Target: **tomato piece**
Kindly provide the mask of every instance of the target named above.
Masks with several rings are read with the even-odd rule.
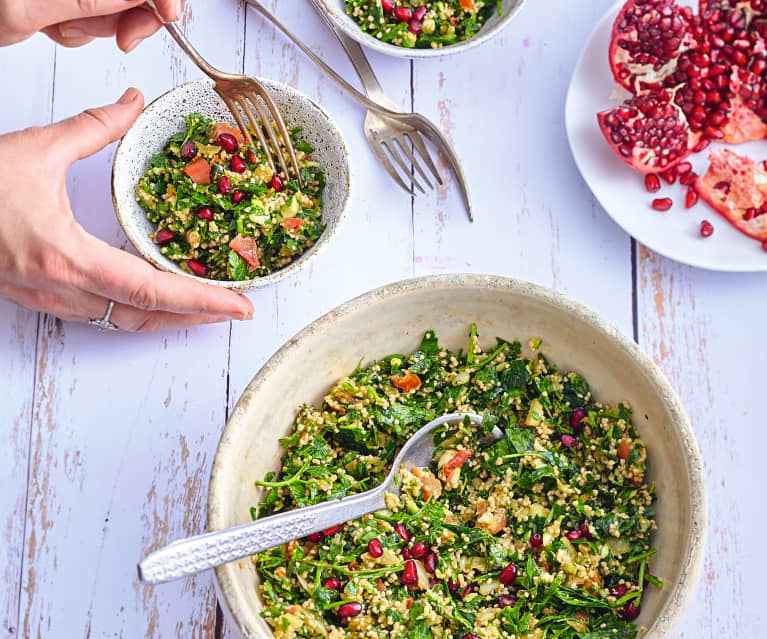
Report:
[[[466,10],[470,10],[474,8],[474,1],[472,0],[459,0],[459,3],[462,9]]]
[[[238,234],[229,244],[229,248],[235,251],[244,259],[248,262],[250,272],[256,270],[260,265],[258,254],[258,247],[254,238],[249,236],[244,237]]]
[[[298,218],[292,217],[284,220],[281,224],[281,226],[290,232],[295,232],[301,229],[305,224],[305,220]]]
[[[622,439],[619,443],[617,450],[617,456],[624,461],[627,460],[629,454],[632,448],[631,444],[627,439]]]
[[[194,183],[202,185],[211,183],[210,171],[211,173],[211,166],[203,157],[198,157],[181,169]]]
[[[460,468],[471,456],[474,452],[470,449],[466,448],[458,451],[444,465],[441,469],[448,482],[452,479],[452,476],[456,469]]]
[[[392,383],[401,390],[408,392],[418,389],[421,385],[421,381],[417,374],[409,373],[404,376],[393,375],[391,378]]]
[[[217,123],[215,132],[212,138],[213,141],[217,140],[221,134],[229,134],[235,137],[235,138],[239,144],[243,144],[246,141],[239,128],[230,125],[225,123]]]

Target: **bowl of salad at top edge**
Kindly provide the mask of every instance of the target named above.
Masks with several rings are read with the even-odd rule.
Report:
[[[365,46],[387,55],[408,58],[422,58],[435,57],[465,51],[491,39],[510,23],[524,4],[526,0],[319,0],[320,5],[337,27],[347,35]]]
[[[403,281],[367,293],[320,318],[287,343],[261,369],[244,392],[223,432],[213,464],[208,503],[208,530],[226,528],[277,512],[367,490],[380,481],[398,448],[412,432],[439,414],[465,411],[483,414],[483,427],[456,423],[437,432],[435,457],[430,467],[400,472],[401,492],[387,497],[385,510],[216,569],[218,596],[231,627],[243,638],[334,637],[398,636],[471,638],[509,636],[608,637],[658,639],[667,635],[693,589],[705,539],[705,500],[702,464],[692,429],[676,394],[654,363],[629,339],[602,323],[593,312],[557,293],[523,282],[487,275],[439,275]],[[483,438],[484,427],[504,430],[503,440],[490,444]]]
[[[258,145],[250,146],[235,125],[232,116],[207,79],[199,79],[177,87],[149,104],[121,141],[115,155],[112,174],[113,199],[118,220],[135,248],[157,268],[235,290],[244,291],[266,286],[303,269],[329,243],[344,220],[351,193],[351,174],[348,148],[338,130],[322,107],[285,84],[261,79],[283,117],[293,143],[301,173],[302,189],[293,173],[285,175],[270,147],[275,173],[265,151]]]

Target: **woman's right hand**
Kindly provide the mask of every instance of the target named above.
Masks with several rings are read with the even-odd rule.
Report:
[[[40,30],[62,46],[73,47],[84,45],[97,37],[116,37],[117,45],[127,53],[160,28],[162,24],[151,11],[143,7],[144,0],[0,0],[0,47],[25,40]],[[175,21],[180,17],[182,0],[155,0],[156,8],[166,21]]]
[[[66,189],[66,171],[76,160],[88,157],[122,136],[134,122],[143,107],[143,96],[135,89],[129,89],[115,104],[87,111],[70,119],[42,128],[34,128],[0,136],[0,162],[13,170],[0,184],[0,296],[29,309],[49,313],[63,319],[82,322],[104,316],[110,300],[117,302],[110,319],[121,330],[138,331],[183,328],[202,323],[252,318],[253,306],[248,299],[231,291],[188,278],[156,270],[145,261],[89,235],[74,219]]]

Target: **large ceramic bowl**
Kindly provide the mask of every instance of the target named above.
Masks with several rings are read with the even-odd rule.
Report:
[[[430,48],[422,49],[407,48],[383,42],[367,33],[363,32],[359,26],[345,11],[345,0],[318,0],[334,23],[347,35],[361,44],[384,54],[396,57],[411,59],[437,57],[469,50],[489,40],[496,35],[509,24],[523,6],[526,0],[501,0],[502,11],[500,15],[496,14],[471,38],[454,44],[435,49]],[[494,3],[496,0],[485,0]]]
[[[658,550],[652,571],[665,581],[663,590],[648,589],[638,622],[648,628],[642,639],[659,639],[667,634],[692,590],[704,543],[706,517],[702,464],[695,438],[680,402],[665,377],[635,343],[601,322],[594,312],[561,295],[531,284],[499,277],[478,275],[443,275],[410,280],[383,287],[351,301],[317,320],[282,347],[255,376],[236,406],[223,433],[213,465],[208,503],[208,529],[215,530],[250,521],[249,509],[263,498],[254,483],[270,470],[278,470],[281,453],[278,439],[289,433],[298,407],[302,402],[320,402],[334,381],[355,369],[361,357],[365,362],[395,352],[415,351],[425,331],[435,329],[441,344],[456,350],[465,344],[469,325],[476,320],[482,340],[493,344],[495,336],[544,339],[543,350],[560,368],[576,370],[587,378],[597,399],[606,401],[629,400],[634,410],[636,424],[647,446],[649,480],[657,485],[657,531],[653,541]],[[258,578],[252,562],[246,559],[226,564],[215,571],[221,604],[232,628],[248,639],[269,639],[273,634],[259,615],[262,605],[257,592]]]
[[[196,112],[234,125],[233,117],[206,78],[186,83],[161,96],[148,105],[119,144],[115,156],[112,174],[113,201],[119,222],[133,245],[150,263],[163,270],[197,279],[160,253],[159,248],[149,236],[155,229],[136,200],[135,190],[139,180],[146,170],[152,155],[161,151],[166,140],[181,129],[184,115]],[[273,98],[288,127],[303,126],[303,136],[315,149],[312,156],[326,172],[327,184],[324,194],[323,220],[328,226],[313,247],[289,265],[267,276],[243,281],[223,281],[203,279],[207,283],[240,291],[250,290],[272,284],[305,268],[317,254],[329,244],[343,222],[351,195],[351,174],[348,149],[340,133],[325,110],[304,95],[284,84],[259,78]]]

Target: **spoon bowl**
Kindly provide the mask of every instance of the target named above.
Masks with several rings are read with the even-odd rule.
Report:
[[[432,430],[446,423],[456,423],[466,420],[478,425],[482,425],[482,416],[466,413],[451,413],[432,420],[416,432],[400,449],[384,482],[371,490],[355,495],[277,514],[236,527],[204,534],[176,541],[146,557],[138,566],[139,580],[144,583],[155,584],[179,579],[228,562],[264,551],[287,542],[324,531],[339,523],[357,519],[365,515],[385,508],[385,496],[387,492],[398,492],[396,478],[401,468],[425,467],[430,464],[436,447],[431,436]],[[502,431],[494,426],[487,439],[497,440],[504,436]]]

